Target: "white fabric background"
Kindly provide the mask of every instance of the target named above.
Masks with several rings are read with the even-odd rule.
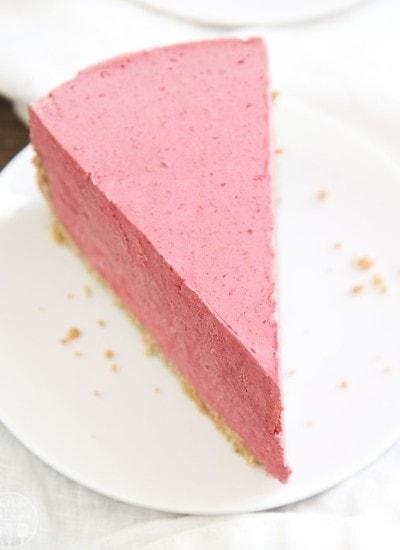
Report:
[[[302,101],[327,112],[364,135],[397,163],[400,158],[400,73],[398,57],[400,50],[400,0],[375,0],[346,13],[313,23],[281,28],[245,28],[232,33],[187,23],[146,11],[128,0],[0,0],[0,93],[12,99],[18,112],[25,117],[27,102],[40,96],[87,64],[126,51],[181,41],[226,35],[262,35],[268,41],[275,88]],[[86,549],[100,550],[129,549],[164,550],[177,549],[275,549],[279,550],[348,549],[400,549],[400,442],[364,471],[324,494],[273,512],[224,517],[181,517],[126,505],[96,494],[66,479],[33,456],[0,424],[0,492],[19,492],[29,497],[37,509],[39,518],[38,531],[26,548],[43,550]]]

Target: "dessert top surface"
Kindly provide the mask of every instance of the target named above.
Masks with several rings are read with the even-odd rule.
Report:
[[[79,167],[153,244],[184,280],[258,358],[272,376],[277,380],[277,331],[274,318],[275,304],[275,276],[273,240],[273,208],[271,194],[269,86],[265,45],[257,38],[246,41],[232,39],[186,44],[122,56],[86,69],[31,106],[32,112]]]

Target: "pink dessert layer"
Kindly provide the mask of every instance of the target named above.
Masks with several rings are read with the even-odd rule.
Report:
[[[279,373],[274,235],[273,193],[271,183],[270,98],[266,50],[261,39],[242,40],[231,39],[185,44],[121,56],[86,69],[30,107],[32,141],[45,167],[52,205],[58,218],[89,261],[149,332],[202,399],[236,432],[259,461],[279,480],[286,481],[290,473],[285,461],[281,418],[282,404]]]

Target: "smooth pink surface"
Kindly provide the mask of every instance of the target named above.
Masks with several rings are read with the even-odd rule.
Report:
[[[208,404],[217,410],[275,476],[284,481],[288,475],[281,443],[281,407],[277,339],[273,229],[274,223],[271,184],[269,118],[269,94],[265,48],[259,39],[246,41],[228,40],[194,43],[123,56],[86,70],[31,106],[32,140],[46,167],[54,208],[76,242],[125,303],[152,332],[164,350]]]

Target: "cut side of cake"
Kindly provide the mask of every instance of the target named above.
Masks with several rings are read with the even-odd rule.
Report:
[[[190,394],[232,442],[238,451],[259,464],[284,483],[291,474],[285,458],[282,422],[282,401],[279,362],[274,229],[275,223],[272,181],[271,104],[266,49],[260,38],[246,40],[230,39],[183,44],[120,56],[87,69],[30,106],[31,139],[36,151],[40,184],[59,226],[71,244],[112,290],[124,306],[154,340],[161,353],[178,374]]]

